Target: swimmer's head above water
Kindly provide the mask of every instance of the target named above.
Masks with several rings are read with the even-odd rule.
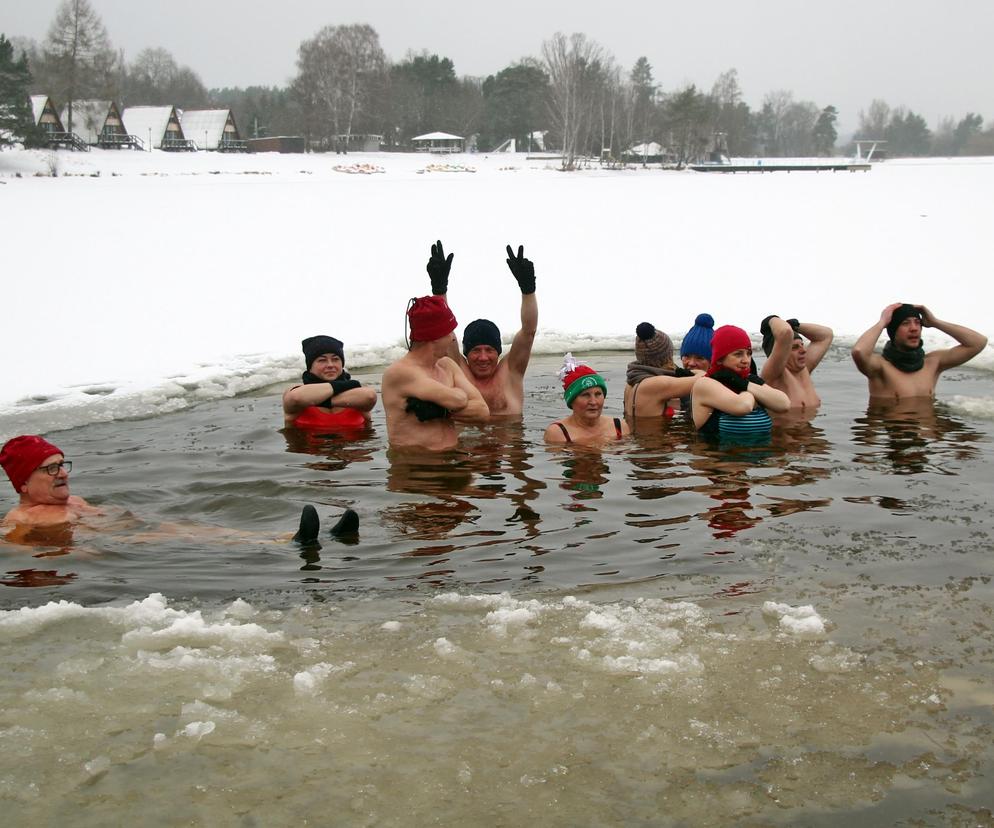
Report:
[[[343,372],[345,364],[344,346],[341,341],[333,337],[325,335],[317,335],[305,339],[301,342],[307,371],[315,375],[321,380],[326,382],[334,380]]]
[[[692,370],[707,370],[711,361],[711,341],[714,334],[714,319],[710,314],[702,313],[695,318],[695,324],[687,333],[681,342],[680,353],[682,363],[684,368]]]
[[[477,319],[467,325],[464,331],[462,342],[462,351],[472,374],[479,379],[485,379],[493,375],[497,368],[502,350],[501,336],[498,326],[489,319]]]
[[[0,462],[16,492],[20,493],[22,502],[34,504],[61,505],[67,502],[70,496],[68,477],[72,462],[65,461],[62,450],[40,437],[32,435],[23,435],[11,439],[0,450]]]
[[[411,346],[421,343],[427,343],[450,338],[457,325],[457,321],[443,296],[439,295],[431,295],[410,300],[407,312],[407,320],[409,325]]]
[[[898,347],[909,348],[918,348],[921,344],[922,313],[919,307],[905,302],[895,309],[886,328],[889,339]]]
[[[564,358],[564,363],[559,372],[559,376],[563,384],[565,404],[572,409],[574,400],[585,391],[592,388],[600,388],[604,397],[607,393],[607,386],[604,378],[591,367],[577,362],[571,353],[567,353]]]
[[[636,362],[652,367],[671,370],[674,366],[673,359],[673,345],[669,336],[664,332],[657,330],[653,324],[648,322],[642,322],[636,328],[635,354]]]

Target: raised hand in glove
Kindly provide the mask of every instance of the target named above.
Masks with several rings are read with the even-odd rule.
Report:
[[[447,293],[448,278],[454,254],[450,253],[446,258],[443,248],[442,242],[439,240],[431,246],[431,256],[426,266],[430,278],[433,295],[443,295]]]
[[[735,393],[740,393],[745,392],[748,388],[749,380],[728,368],[721,368],[713,373],[711,377]]]
[[[518,284],[522,294],[526,295],[535,293],[536,288],[534,266],[530,260],[524,257],[523,245],[519,245],[516,257],[510,245],[506,245],[507,264]]]
[[[446,418],[451,417],[451,412],[442,406],[434,402],[424,400],[414,397],[409,397],[405,408],[405,412],[414,414],[420,422],[424,422],[435,419]]]

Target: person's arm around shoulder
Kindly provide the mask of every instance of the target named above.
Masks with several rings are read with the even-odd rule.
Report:
[[[774,344],[770,355],[766,360],[761,371],[762,378],[768,382],[777,382],[782,376],[786,368],[787,361],[790,355],[794,333],[792,326],[777,316],[772,316],[768,323],[774,338]]]
[[[809,323],[799,323],[796,331],[809,340],[807,348],[806,365],[809,372],[813,372],[827,352],[834,339],[834,332],[830,327]]]
[[[937,360],[937,372],[963,364],[979,354],[987,346],[988,338],[982,334],[966,327],[942,321],[936,318],[929,309],[922,305],[916,305],[922,316],[922,324],[926,327],[932,327],[955,339],[959,344],[951,348],[930,352],[929,358]]]
[[[506,361],[509,370],[521,376],[526,372],[537,331],[538,319],[538,310],[535,292],[535,283],[534,264],[524,256],[523,245],[519,245],[517,256],[512,250],[511,246],[507,245],[507,265],[517,282],[522,293],[520,313],[520,328],[513,339]]]
[[[640,382],[639,387],[637,401],[638,406],[644,410],[643,403],[651,410],[660,409],[671,399],[679,399],[690,395],[695,388],[700,375],[696,374],[688,377],[678,377],[662,376],[650,377]]]
[[[858,370],[869,378],[881,377],[883,361],[881,356],[874,353],[874,348],[881,335],[890,321],[894,311],[901,306],[899,301],[886,307],[882,312],[879,320],[859,337],[851,350],[851,354]]]
[[[452,413],[454,419],[467,422],[478,422],[488,420],[490,413],[489,408],[478,389],[467,379],[457,363],[447,357],[443,357],[439,362],[440,367],[449,372],[454,384],[453,391],[461,392],[465,398],[465,402],[458,407],[446,406]]]

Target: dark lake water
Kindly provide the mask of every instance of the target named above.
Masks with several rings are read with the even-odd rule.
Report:
[[[338,813],[340,824],[503,823],[800,824],[990,824],[994,697],[992,686],[991,492],[994,421],[949,400],[990,397],[990,375],[963,369],[942,379],[937,405],[887,416],[867,408],[865,381],[839,349],[815,373],[824,404],[816,416],[783,422],[769,447],[729,449],[702,444],[682,421],[639,423],[633,438],[600,450],[549,450],[540,441],[546,424],[566,412],[554,377],[559,358],[536,357],[528,377],[525,421],[465,430],[460,451],[432,457],[391,456],[380,410],[369,433],[356,441],[283,433],[276,389],[150,419],[92,425],[52,436],[74,461],[73,491],[109,511],[89,526],[0,545],[0,643],[10,670],[2,682],[0,793],[25,820],[140,815],[149,778],[168,781],[149,797],[165,807],[179,790],[176,819],[254,824]],[[300,551],[288,540],[304,503],[316,505],[327,529],[347,506],[361,515],[357,542],[322,536],[320,550]],[[586,356],[609,380],[608,412],[620,413],[625,355]],[[47,779],[61,800],[31,789]]]

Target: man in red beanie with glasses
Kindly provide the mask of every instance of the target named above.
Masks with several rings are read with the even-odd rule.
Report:
[[[394,447],[417,447],[439,450],[449,449],[457,444],[457,432],[453,421],[479,422],[488,419],[489,409],[481,394],[465,376],[457,364],[446,355],[453,341],[457,323],[443,296],[432,295],[411,300],[407,313],[410,330],[410,351],[386,370],[382,378],[382,396],[389,442]]]
[[[12,438],[0,450],[0,463],[20,498],[20,503],[6,515],[3,522],[8,524],[51,525],[73,522],[85,514],[99,514],[100,510],[87,504],[83,499],[70,494],[68,478],[72,463],[64,459],[64,454],[59,448],[38,436],[26,435]]]

